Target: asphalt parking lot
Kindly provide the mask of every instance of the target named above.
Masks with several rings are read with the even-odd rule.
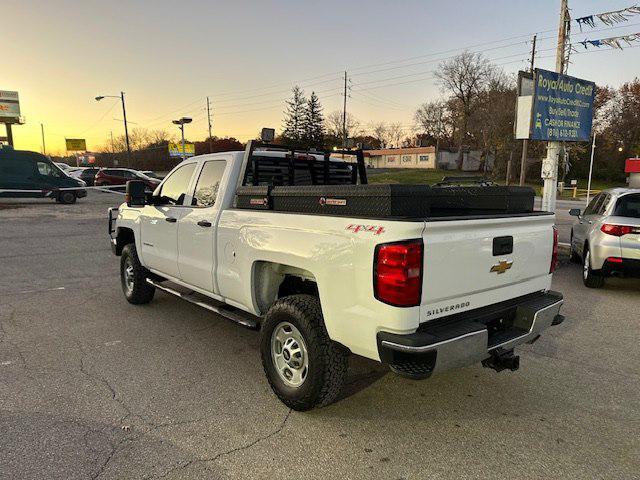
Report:
[[[582,284],[580,267],[564,261],[554,277],[554,288],[564,293],[566,321],[533,344],[520,348],[521,369],[514,373],[499,373],[477,366],[451,371],[421,382],[399,378],[374,362],[352,357],[348,388],[343,399],[334,405],[306,413],[290,412],[271,392],[259,363],[258,334],[160,292],[151,304],[137,307],[127,304],[120,290],[117,258],[111,255],[106,235],[106,208],[122,197],[92,192],[76,205],[58,205],[48,200],[0,201],[0,479],[10,479],[279,478],[411,479],[424,478],[638,478],[640,470],[640,280],[611,279],[602,290],[587,290]],[[562,240],[567,243],[571,220],[564,209],[558,214]]]

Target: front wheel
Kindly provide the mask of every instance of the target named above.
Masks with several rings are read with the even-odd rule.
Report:
[[[135,244],[132,243],[125,246],[122,251],[120,267],[121,267],[121,283],[123,292],[128,302],[134,304],[145,304],[150,302],[154,298],[155,288],[146,281],[149,274],[148,270],[142,266],[137,255]]]
[[[330,339],[324,325],[320,304],[316,297],[309,295],[292,295],[279,300],[269,309],[262,324],[261,343],[261,356],[264,370],[272,389],[281,401],[294,410],[305,411],[315,407],[328,405],[338,398],[345,380],[348,363],[348,350]]]
[[[72,191],[63,191],[58,194],[58,195],[56,199],[58,203],[67,204],[71,204],[75,203],[77,198],[76,194]]]
[[[585,246],[585,250],[583,264],[583,282],[586,287],[591,288],[601,288],[604,284],[604,277],[597,272],[592,269],[590,260],[591,256],[589,248]]]

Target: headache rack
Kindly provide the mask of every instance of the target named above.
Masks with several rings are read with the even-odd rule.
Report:
[[[234,208],[306,214],[372,218],[411,218],[416,219],[525,214],[532,212],[534,204],[534,191],[527,187],[490,186],[486,180],[471,179],[471,185],[455,185],[459,179],[445,178],[446,182],[438,186],[389,184],[368,184],[363,150],[336,150],[326,151],[295,147],[286,147],[251,140],[247,146],[234,202]],[[348,162],[331,156],[332,154],[355,156],[357,162]]]
[[[278,145],[252,140],[247,145],[243,162],[243,173],[240,178],[240,186],[297,186],[320,185],[346,185],[367,184],[367,175],[363,150],[359,149],[334,150],[314,149],[303,147]],[[334,158],[330,155],[347,155],[356,158],[356,163]],[[285,155],[273,155],[274,151]]]

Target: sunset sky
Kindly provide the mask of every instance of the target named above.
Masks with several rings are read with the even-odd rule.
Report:
[[[409,130],[416,105],[441,94],[431,75],[439,60],[466,49],[480,51],[510,73],[527,66],[531,36],[538,31],[538,67],[553,69],[559,0],[423,1],[272,1],[188,1],[4,0],[2,4],[2,67],[0,71],[0,90],[19,90],[24,125],[14,127],[16,148],[41,151],[40,123],[44,123],[48,153],[64,153],[64,138],[86,138],[89,150],[99,150],[110,136],[123,134],[121,106],[115,98],[95,102],[94,97],[125,91],[130,128],[163,129],[178,134],[170,120],[185,115],[195,119],[187,128],[188,139],[199,140],[207,136],[205,97],[209,95],[213,104],[214,136],[234,136],[242,140],[254,137],[262,126],[281,128],[283,103],[294,83],[300,84],[307,94],[317,91],[326,114],[341,108],[342,71],[347,70],[352,81],[348,109],[365,125],[379,121],[402,122]],[[573,55],[569,74],[614,86],[633,79],[640,71],[640,49],[611,50],[606,47],[586,54],[578,43],[579,54]],[[640,32],[640,15],[613,29],[601,24],[582,33],[574,22],[572,42]],[[569,0],[573,18],[632,5],[634,1]]]

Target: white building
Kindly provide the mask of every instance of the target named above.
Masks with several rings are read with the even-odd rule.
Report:
[[[414,169],[419,168],[432,169],[436,169],[436,154],[435,147],[412,147],[408,148],[383,149],[375,150],[367,150],[364,152],[366,165],[376,168],[410,168]]]

